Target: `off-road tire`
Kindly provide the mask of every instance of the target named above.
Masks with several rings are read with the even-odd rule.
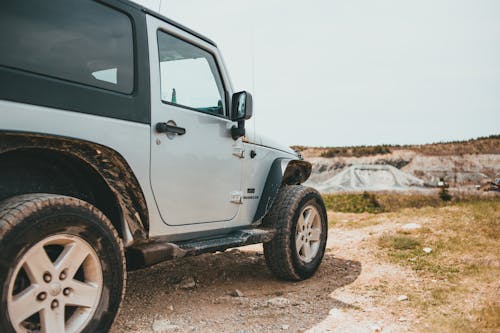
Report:
[[[82,321],[83,328],[79,332],[87,333],[108,332],[111,327],[118,312],[125,290],[126,276],[124,251],[122,243],[116,230],[104,214],[87,202],[74,198],[65,196],[48,194],[29,194],[10,198],[0,203],[0,284],[2,288],[0,303],[0,332],[9,333],[17,332],[11,323],[8,307],[8,290],[12,279],[16,279],[19,273],[14,272],[21,259],[31,248],[35,248],[45,240],[64,236],[70,239],[83,240],[81,244],[87,244],[94,252],[90,251],[93,261],[100,269],[101,293],[95,293],[95,304],[86,321]],[[61,275],[52,278],[54,283],[57,278],[62,279]],[[69,308],[61,306],[63,313]],[[64,297],[59,289],[58,297]],[[54,265],[56,260],[49,258]],[[84,270],[83,265],[78,270]]]
[[[272,241],[263,244],[266,263],[269,269],[280,279],[296,281],[306,279],[312,276],[317,270],[321,262],[324,255],[326,245],[328,229],[327,216],[323,201],[320,194],[314,189],[298,185],[284,186],[279,192],[270,211],[263,220],[263,225],[274,228],[278,231]],[[321,231],[319,243],[319,247],[315,256],[310,262],[303,262],[300,258],[297,252],[295,238],[298,219],[301,212],[308,207],[314,207],[319,214],[321,227]]]

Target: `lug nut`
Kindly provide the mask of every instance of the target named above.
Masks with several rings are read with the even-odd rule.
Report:
[[[69,296],[71,292],[71,289],[70,288],[66,288],[63,290],[63,294],[66,296]]]
[[[47,293],[46,292],[42,292],[37,295],[37,299],[38,301],[42,301],[46,299],[47,295]]]
[[[59,279],[61,280],[65,280],[67,276],[66,271],[62,271],[60,274]]]
[[[57,299],[54,299],[51,303],[51,308],[54,309],[58,307],[59,305],[59,303]]]
[[[45,273],[44,273],[43,277],[44,281],[48,283],[51,282],[52,278],[51,274],[47,272]]]

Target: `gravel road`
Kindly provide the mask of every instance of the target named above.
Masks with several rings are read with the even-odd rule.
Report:
[[[206,255],[163,263],[152,268],[129,273],[126,294],[121,312],[113,328],[112,333],[129,332],[187,332],[191,331],[206,332],[253,332],[289,330],[293,332],[305,330],[325,318],[334,301],[328,296],[330,292],[355,280],[360,273],[361,267],[359,262],[334,258],[331,254],[327,255],[317,275],[308,281],[299,283],[283,282],[274,278],[267,269],[261,252],[242,252],[233,250],[229,252]]]
[[[370,247],[365,245],[369,239],[396,227],[393,222],[387,221],[376,226],[353,230],[343,229],[341,223],[330,229],[328,247],[323,263],[315,276],[308,280],[300,282],[286,282],[276,279],[267,269],[260,245],[166,262],[150,268],[129,273],[126,294],[120,314],[111,333],[206,332],[305,332],[380,332],[384,326],[383,332],[413,331],[409,323],[411,316],[403,322],[399,320],[400,312],[389,309],[397,300],[397,295],[391,295],[373,288],[382,281],[390,283],[396,279],[403,284],[414,279],[413,273],[400,267],[379,262]],[[360,214],[337,214],[333,217],[340,221],[359,218]]]

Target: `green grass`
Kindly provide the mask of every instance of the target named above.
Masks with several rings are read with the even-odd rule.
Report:
[[[445,277],[452,280],[460,270],[453,265],[447,264],[436,260],[436,251],[439,251],[439,247],[434,243],[428,243],[423,235],[415,236],[404,236],[389,234],[383,234],[378,240],[378,244],[379,248],[386,250],[386,254],[390,261],[396,263],[401,264],[405,266],[409,266],[416,271],[430,274],[441,278]],[[435,246],[430,254],[423,251],[423,248],[430,245]]]
[[[324,194],[323,199],[325,203],[326,208],[335,212],[342,212],[361,213],[365,212],[372,213],[379,213],[384,211],[377,199],[377,195],[365,192],[361,194],[347,193],[349,194]]]
[[[392,249],[399,250],[412,250],[421,245],[421,243],[419,240],[412,237],[404,236],[395,236],[386,234],[379,238],[379,247]]]
[[[413,269],[423,281],[435,281],[421,283],[419,290],[408,291],[411,306],[418,308],[428,325],[425,331],[454,332],[500,332],[500,303],[494,287],[500,274],[498,263],[500,259],[500,198],[454,203],[443,207],[416,209],[406,209],[402,211],[388,214],[392,219],[422,221],[423,227],[411,232],[394,230],[379,236],[374,244],[379,249],[378,256],[391,262]],[[465,310],[463,300],[471,300],[475,303],[473,311]],[[423,251],[423,247],[430,247],[433,251],[428,254]]]
[[[414,327],[417,332],[500,332],[500,300],[498,300],[498,277],[500,273],[500,196],[488,196],[454,195],[452,202],[443,202],[437,195],[427,196],[420,194],[376,193],[374,194],[338,194],[325,196],[325,201],[330,211],[331,220],[338,219],[337,224],[344,228],[360,228],[389,221],[396,221],[400,226],[412,222],[419,223],[422,227],[415,230],[404,230],[397,227],[385,229],[385,233],[374,236],[368,243],[377,259],[399,265],[413,270],[418,280],[417,284],[404,281],[386,284],[374,285],[373,289],[382,290],[386,293],[396,295],[407,294],[410,301],[399,304],[399,311],[406,311],[408,306],[418,315],[420,323]],[[335,212],[363,212],[365,214],[335,214]],[[431,253],[423,252],[424,247],[432,248]],[[368,236],[372,235],[370,230],[366,230]]]
[[[451,200],[443,200],[440,196],[438,192],[429,194],[417,193],[381,192],[364,192],[362,193],[349,193],[327,194],[322,195],[326,208],[335,212],[356,213],[374,213],[397,212],[403,209],[410,208],[441,207],[453,205],[458,203],[475,202],[494,202],[500,200],[500,196],[490,196],[485,198],[480,195],[483,193],[473,194],[451,194]]]
[[[500,249],[497,244],[500,237],[500,197],[499,199],[456,203],[447,207],[435,208],[430,207],[421,210],[407,209],[393,216],[397,219],[402,214],[406,217],[412,217],[416,220],[423,217],[434,218],[435,222],[411,233],[398,230],[382,235],[378,240],[378,247],[386,252],[391,261],[411,267],[416,271],[425,272],[437,277],[456,278],[460,274],[466,274],[473,275],[486,269],[489,264],[482,259],[490,255],[500,258]],[[428,254],[423,251],[423,247],[430,247],[433,251]],[[468,255],[467,260],[464,255]]]

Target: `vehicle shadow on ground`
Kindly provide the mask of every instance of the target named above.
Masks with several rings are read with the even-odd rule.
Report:
[[[145,269],[129,272],[127,287],[131,289],[133,293],[150,293],[147,287],[156,288],[156,292],[163,290],[176,290],[183,289],[182,282],[187,278],[193,278],[196,283],[195,288],[186,288],[195,291],[201,288],[226,288],[230,285],[241,284],[244,289],[245,283],[252,282],[252,288],[257,287],[260,282],[264,282],[268,285],[279,286],[286,289],[302,284],[319,284],[323,289],[327,287],[336,289],[355,281],[361,272],[361,262],[338,258],[330,254],[326,254],[318,272],[311,279],[300,282],[291,282],[279,280],[268,270],[262,252],[241,252],[237,250],[233,250],[224,253],[208,254],[169,261]]]
[[[162,263],[150,268],[129,272],[126,294],[121,312],[112,332],[147,330],[151,328],[151,323],[157,318],[166,317],[182,327],[192,325],[196,326],[202,321],[204,331],[226,331],[226,324],[235,332],[239,326],[243,329],[252,328],[257,331],[261,329],[269,331],[279,330],[278,323],[286,323],[293,331],[306,329],[325,318],[331,308],[348,306],[328,296],[332,291],[354,282],[361,273],[361,262],[338,258],[327,252],[318,272],[310,279],[299,282],[282,281],[274,277],[266,266],[262,252],[231,250],[226,252],[179,259]],[[272,298],[286,298],[284,306],[272,306]],[[242,297],[234,297],[230,296],[236,289],[242,293]],[[302,313],[309,313],[297,323],[297,317],[303,317]],[[258,318],[257,324],[250,318]]]

